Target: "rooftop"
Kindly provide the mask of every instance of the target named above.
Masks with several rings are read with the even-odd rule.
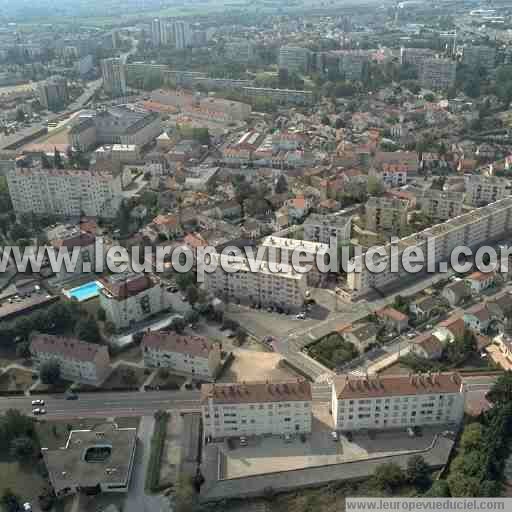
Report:
[[[334,378],[334,383],[336,395],[338,399],[355,399],[362,398],[416,395],[430,394],[459,393],[462,385],[461,379],[458,373],[452,372],[445,373],[375,376],[364,377],[349,375],[341,375]]]
[[[216,346],[219,347],[218,344],[213,343],[203,336],[188,336],[180,335],[172,331],[152,331],[145,334],[142,341],[142,345],[144,349],[146,348],[192,355],[198,357],[203,357],[207,358],[212,349]]]
[[[42,450],[43,455],[53,487],[57,493],[62,490],[69,487],[95,487],[99,484],[128,485],[133,462],[133,456],[136,445],[137,433],[136,428],[118,428],[114,423],[100,425],[92,430],[71,430],[65,447],[57,450]],[[102,449],[103,457],[90,458],[91,452],[95,448]]]
[[[298,381],[276,382],[261,382],[218,384],[203,384],[201,388],[201,403],[206,404],[210,398],[215,404],[231,403],[252,403],[277,402],[308,401],[312,401],[312,393],[310,383],[304,380],[296,380]]]
[[[75,338],[58,336],[46,334],[36,334],[32,337],[30,349],[33,354],[41,353],[54,354],[69,359],[79,360],[84,362],[93,361],[101,351],[107,351],[106,346],[86,342]]]

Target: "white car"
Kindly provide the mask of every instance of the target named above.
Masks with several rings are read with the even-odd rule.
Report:
[[[337,442],[338,440],[338,433],[335,431],[331,431],[331,437],[334,442]]]
[[[44,400],[40,399],[35,399],[37,400],[33,400],[31,404],[32,404],[33,408],[35,406],[44,406],[45,404]]]
[[[305,313],[303,312],[296,314],[296,319],[299,319],[304,320],[306,317]]]
[[[23,511],[26,512],[31,512],[33,510],[31,504],[29,502],[25,502],[23,505]]]
[[[31,412],[35,415],[42,415],[46,414],[46,409],[44,408],[36,408]]]

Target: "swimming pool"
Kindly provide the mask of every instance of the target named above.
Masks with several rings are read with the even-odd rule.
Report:
[[[82,302],[98,296],[101,285],[98,281],[91,281],[80,286],[63,292],[68,298],[74,298],[80,302]]]

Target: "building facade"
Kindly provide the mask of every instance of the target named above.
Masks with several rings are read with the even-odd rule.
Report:
[[[464,177],[465,187],[465,200],[467,204],[477,207],[500,200],[510,195],[512,191],[512,187],[510,181],[506,178],[502,177],[475,175],[469,175]]]
[[[261,382],[222,384],[204,384],[201,388],[201,404],[204,433],[206,438],[215,439],[238,436],[302,434],[311,432],[312,411],[312,395],[310,383],[301,380],[281,383]]]
[[[125,328],[161,312],[169,306],[166,297],[164,287],[156,277],[151,275],[132,273],[127,272],[99,278],[102,286],[100,290],[100,305],[105,311],[107,320],[113,323],[117,329]]]
[[[83,341],[78,339],[44,334],[36,334],[31,338],[30,349],[35,369],[40,369],[43,364],[50,361],[56,361],[59,366],[62,378],[74,382],[93,385],[99,385],[104,381],[111,371],[109,354],[107,346]]]
[[[370,197],[365,206],[366,212],[366,228],[372,231],[388,230],[394,233],[399,233],[402,228],[407,224],[407,216],[409,201],[400,199],[384,197]]]
[[[436,222],[443,221],[459,216],[462,212],[464,194],[460,192],[449,192],[433,189],[431,189],[424,192],[420,200],[422,213],[431,219]]]
[[[205,287],[210,294],[226,300],[233,300],[264,307],[277,307],[288,310],[297,311],[303,309],[307,278],[306,274],[295,272],[291,266],[284,264],[277,264],[278,271],[272,271],[268,262],[258,265],[241,257],[229,257],[222,255],[216,255],[217,264],[214,272],[205,274]]]
[[[122,187],[120,177],[111,174],[87,170],[44,169],[39,166],[27,168],[17,168],[7,174],[7,181],[10,195],[14,210],[17,214],[26,213],[32,213],[41,215],[50,214],[67,217],[85,216],[111,218],[115,217],[122,200]]]
[[[310,214],[304,222],[304,239],[325,244],[330,244],[332,237],[338,243],[349,240],[351,235],[351,216]]]
[[[101,69],[103,81],[103,87],[106,93],[114,97],[125,95],[127,90],[126,85],[125,70],[121,58],[110,58],[101,60]]]
[[[210,380],[215,378],[220,367],[221,361],[221,347],[219,343],[210,342],[207,338],[200,336],[188,336],[180,335],[175,332],[154,331],[145,333],[142,342],[144,365],[151,368],[166,368],[172,372],[198,378]]]
[[[336,430],[347,431],[355,431],[371,429],[392,429],[447,424],[459,424],[463,419],[465,397],[460,376],[454,372],[417,375],[399,375],[359,377],[348,375],[341,375],[334,378],[332,385],[332,397],[331,408]]]

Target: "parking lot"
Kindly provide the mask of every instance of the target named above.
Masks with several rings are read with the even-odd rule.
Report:
[[[288,471],[303,468],[365,460],[393,455],[405,454],[427,449],[432,443],[436,434],[445,431],[446,427],[423,429],[421,436],[410,437],[405,430],[399,430],[376,433],[372,438],[366,433],[353,434],[350,441],[345,435],[338,434],[338,440],[334,442],[331,427],[322,421],[314,420],[313,432],[306,436],[294,435],[288,443],[282,436],[248,438],[248,446],[241,447],[237,439],[231,450],[226,443],[220,443],[219,447],[223,454],[223,478],[227,479],[280,471]]]

